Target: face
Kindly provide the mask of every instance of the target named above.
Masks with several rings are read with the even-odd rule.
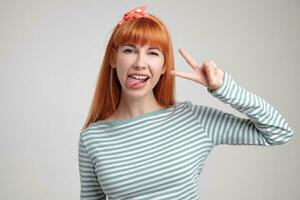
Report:
[[[142,46],[138,45],[130,44],[124,44],[118,48],[115,65],[111,65],[116,69],[118,78],[120,83],[122,87],[122,91],[131,96],[140,97],[149,94],[158,82],[160,77],[165,71],[163,67],[164,61],[164,56],[162,52],[158,48],[147,45]],[[147,76],[131,76],[132,74],[145,75]],[[144,78],[148,77],[145,82]]]

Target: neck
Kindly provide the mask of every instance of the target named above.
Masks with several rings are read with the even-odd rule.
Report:
[[[159,104],[154,95],[152,91],[147,97],[135,98],[129,97],[122,94],[121,97],[120,102],[117,109],[115,114],[117,119],[128,119],[142,115],[146,113],[162,109],[164,107]]]

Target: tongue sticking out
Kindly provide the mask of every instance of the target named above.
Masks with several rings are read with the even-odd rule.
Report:
[[[131,88],[135,85],[139,83],[142,83],[146,81],[144,80],[138,80],[131,77],[128,77],[126,81],[126,86],[129,88]]]

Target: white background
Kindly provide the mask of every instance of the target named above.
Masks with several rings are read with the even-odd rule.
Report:
[[[283,200],[300,200],[299,149],[299,100],[300,4],[299,0],[237,1],[201,1],[197,0],[183,1],[138,1],[128,0],[84,1],[72,0],[56,1],[12,0],[8,1],[0,0],[0,7],[0,110],[1,129],[0,152],[0,199],[61,200],[70,200],[79,199],[80,185],[78,162],[78,141],[80,131],[87,116],[105,48],[113,27],[122,17],[124,13],[137,6],[148,5],[148,12],[155,15],[165,22],[171,33],[175,54],[176,69],[180,71],[189,71],[193,70],[184,60],[177,51],[181,46],[200,64],[209,59],[214,60],[218,67],[228,72],[242,87],[260,96],[273,105],[287,120],[295,133],[295,137],[286,144],[274,147],[221,145],[216,147],[208,157],[200,178],[199,193],[202,200],[228,199],[233,200]],[[193,103],[213,106],[240,116],[242,115],[209,94],[202,85],[177,77],[176,82],[176,96],[178,101],[190,99]]]

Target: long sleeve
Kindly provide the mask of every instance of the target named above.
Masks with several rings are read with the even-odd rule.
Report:
[[[208,106],[196,105],[192,106],[199,121],[209,136],[214,146],[220,144],[241,145],[258,145],[271,146],[283,144],[290,140],[294,135],[293,131],[287,122],[277,110],[262,98],[246,90],[237,84],[227,72],[224,72],[224,81],[221,87],[215,90],[207,89],[208,92],[226,104],[228,104],[233,108],[246,115],[249,118],[241,118],[234,115]]]
[[[80,194],[80,199],[83,200],[106,200],[106,198],[105,194],[102,190],[98,181],[97,177],[95,173],[94,166],[89,156],[81,136],[79,142],[79,152],[78,156],[79,160],[80,180],[81,189]]]

